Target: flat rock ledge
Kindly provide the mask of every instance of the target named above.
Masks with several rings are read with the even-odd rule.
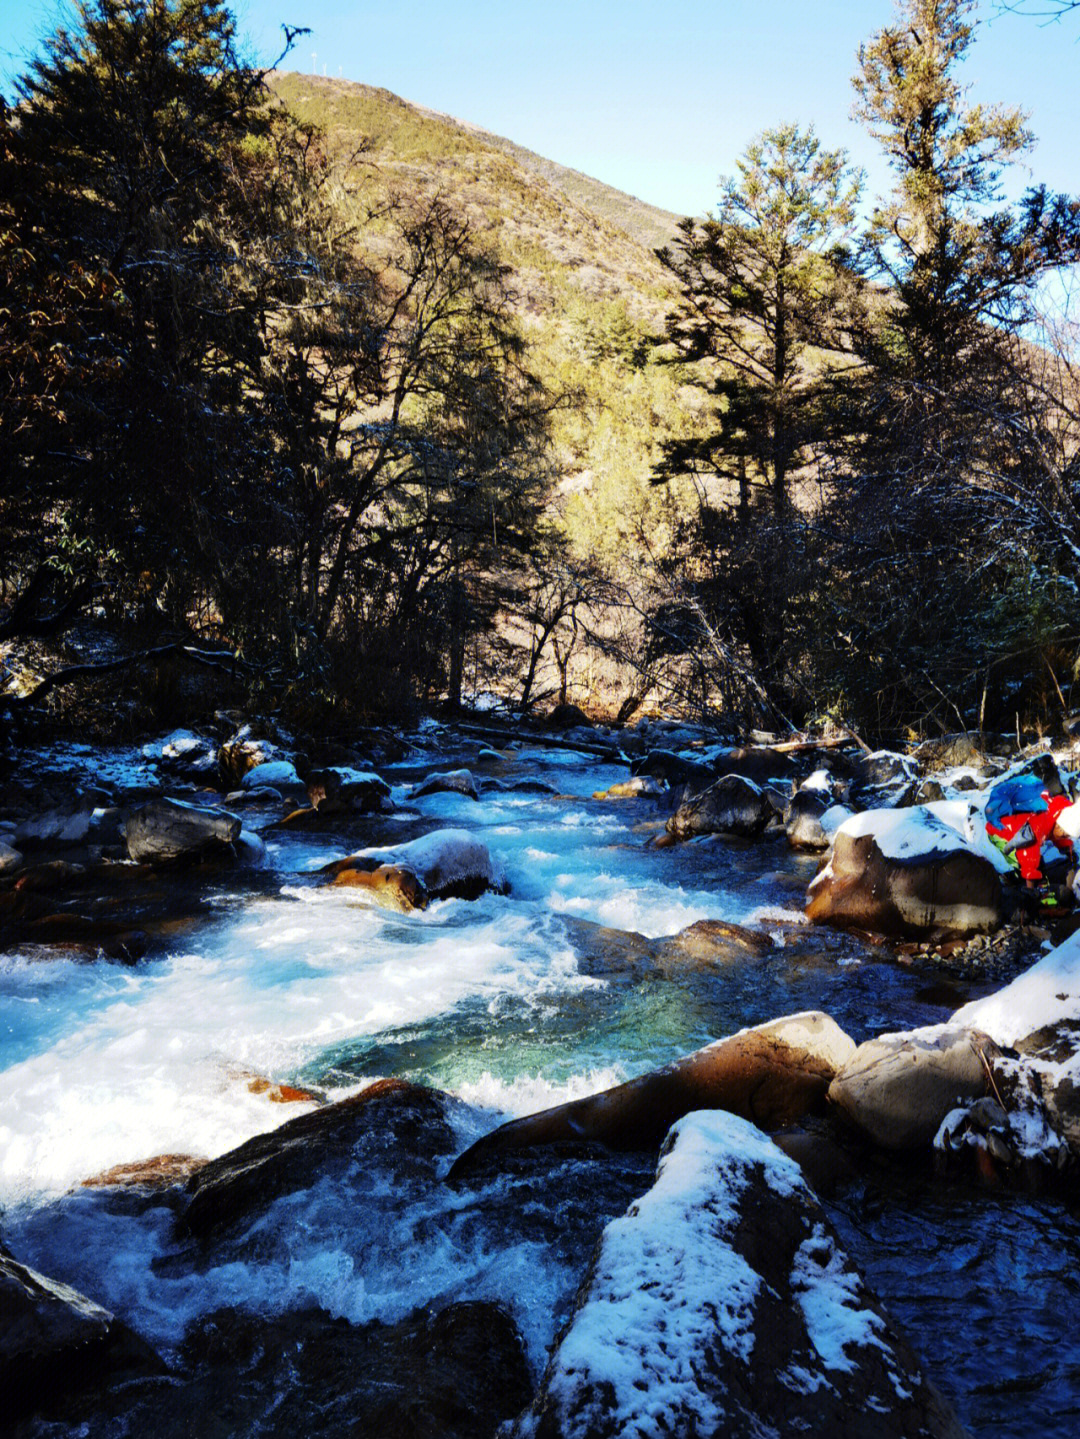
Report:
[[[503,1434],[509,1439],[639,1439],[658,1434],[753,1439],[802,1433],[868,1439],[962,1439],[964,1431],[896,1328],[848,1259],[795,1164],[752,1125],[728,1113],[690,1113],[670,1132],[652,1188],[607,1227],[534,1402]]]

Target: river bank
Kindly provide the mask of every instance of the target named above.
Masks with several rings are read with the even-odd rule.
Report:
[[[503,1121],[631,1079],[722,1036],[797,1010],[824,1009],[857,1043],[885,1031],[935,1024],[1002,983],[1002,972],[944,977],[930,958],[805,924],[802,901],[818,861],[790,852],[780,834],[754,841],[708,838],[664,850],[651,844],[671,813],[664,796],[594,800],[628,777],[627,763],[554,744],[505,744],[426,725],[395,760],[371,755],[394,807],[340,816],[323,831],[271,829],[283,807],[269,798],[250,800],[242,816],[266,846],[261,867],[183,876],[187,913],[153,896],[133,912],[149,942],[135,964],[20,944],[0,960],[5,1022],[0,1140],[0,1235],[20,1261],[73,1285],[120,1316],[170,1364],[176,1412],[240,1374],[252,1397],[237,1432],[280,1393],[283,1372],[265,1357],[309,1309],[329,1318],[305,1323],[396,1326],[455,1304],[496,1304],[513,1318],[530,1384],[537,1383],[602,1226],[649,1186],[655,1160],[607,1160],[601,1171],[573,1157],[458,1190],[443,1183],[454,1155]],[[1065,1319],[1079,1245],[1074,1219],[1061,1203],[955,1189],[882,1163],[861,1172],[828,1201],[846,1244],[973,1433],[1003,1435],[1048,1434],[1072,1412],[1077,1353]],[[197,1251],[176,1240],[177,1192],[82,1187],[103,1170],[166,1153],[208,1158],[387,1078],[448,1094],[445,1142],[405,1174],[393,1152],[278,1201],[215,1251]],[[320,879],[320,870],[363,847],[399,846],[442,828],[467,831],[500,857],[510,893],[435,900],[416,913],[388,912]],[[102,753],[87,747],[50,757],[118,796],[163,787],[197,798],[201,784],[135,749]],[[1009,1351],[987,1376],[981,1327],[958,1322],[958,1314],[989,1315],[1010,1273],[1038,1275],[1012,1297]],[[671,943],[704,920],[742,926],[762,938],[759,947]],[[257,1316],[230,1320],[236,1343],[219,1365],[206,1360],[208,1325],[226,1312]],[[431,775],[469,767],[479,798],[455,790],[416,793]],[[146,1421],[143,1395],[100,1423],[105,1433]],[[412,1353],[404,1328],[382,1354]]]

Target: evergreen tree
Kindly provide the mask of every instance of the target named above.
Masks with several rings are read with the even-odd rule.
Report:
[[[677,245],[657,252],[680,286],[683,301],[668,319],[667,336],[683,360],[708,363],[697,371],[701,382],[717,397],[718,430],[705,447],[671,449],[665,461],[666,473],[696,462],[739,484],[740,505],[749,504],[749,486],[756,477],[767,484],[775,512],[782,513],[788,502],[788,476],[811,436],[817,388],[812,367],[804,363],[807,347],[831,348],[837,340],[837,256],[852,227],[862,177],[849,171],[844,151],[823,151],[815,134],[788,124],[757,136],[737,163],[738,176],[724,178],[716,217],[701,221],[683,220]]]
[[[982,476],[1002,467],[1018,479],[1025,462],[1017,447],[1016,406],[1027,387],[1022,331],[1033,315],[1037,286],[1049,271],[1080,256],[1080,213],[1074,201],[1033,187],[1015,207],[1001,202],[1001,171],[1029,150],[1033,141],[1020,110],[969,104],[957,73],[976,36],[974,0],[904,0],[897,20],[862,46],[855,82],[858,114],[884,149],[895,175],[894,193],[876,207],[861,251],[870,287],[857,340],[866,365],[859,409],[852,408],[849,446],[837,456],[835,501],[830,516],[830,571],[837,577],[824,599],[823,665],[834,664],[833,687],[861,703],[877,726],[920,725],[930,716],[945,725],[977,723],[981,679],[997,648],[996,595],[1037,593],[1042,605],[1048,587],[1028,582],[1019,526],[1011,536],[997,527]]]

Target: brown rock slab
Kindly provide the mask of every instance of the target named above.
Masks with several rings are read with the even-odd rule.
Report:
[[[598,1142],[614,1150],[648,1150],[657,1148],[677,1119],[694,1110],[722,1109],[743,1117],[766,1129],[777,1129],[824,1110],[829,1083],[855,1052],[854,1042],[824,1013],[812,1012],[779,1019],[713,1043],[662,1068],[598,1094],[508,1122],[482,1138],[456,1160],[450,1177],[465,1175],[502,1153],[570,1140]]]
[[[156,1192],[187,1182],[199,1169],[209,1162],[205,1157],[170,1153],[135,1162],[120,1164],[82,1181],[80,1187],[94,1189],[135,1189]]]

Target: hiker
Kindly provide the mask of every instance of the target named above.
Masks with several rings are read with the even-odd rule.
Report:
[[[991,841],[1004,854],[1023,882],[1026,890],[1035,894],[1043,904],[1054,905],[1060,898],[1050,883],[1051,879],[1067,882],[1066,873],[1074,864],[1074,840],[1080,837],[1080,803],[1074,802],[1055,772],[1048,778],[1032,773],[1026,773],[1001,782],[992,789],[985,811],[986,830]],[[1043,845],[1049,842],[1060,852],[1060,858],[1043,859]]]

